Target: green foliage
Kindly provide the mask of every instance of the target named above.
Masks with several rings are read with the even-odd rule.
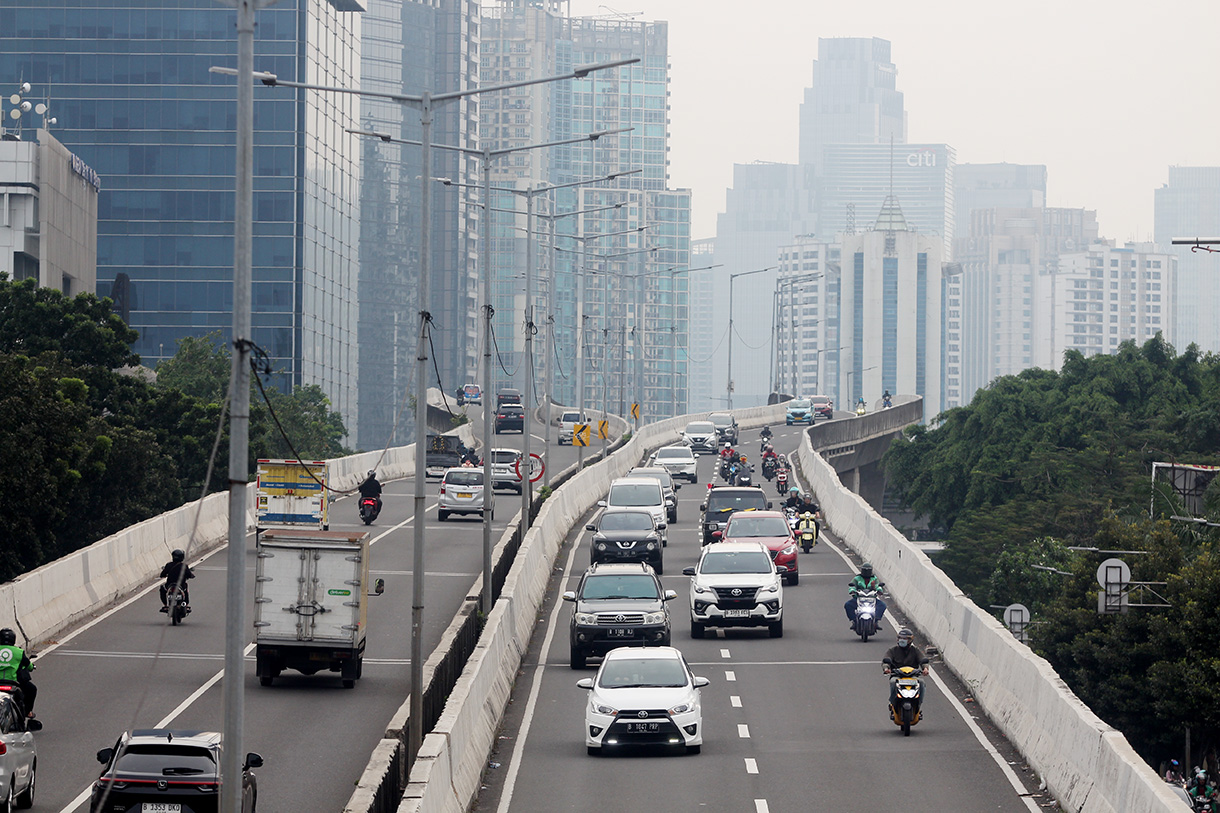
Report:
[[[538,488],[536,492],[536,498],[538,503],[540,504],[546,500],[554,491],[548,486],[545,485]]]
[[[131,346],[138,337],[111,309],[111,301],[87,294],[68,297],[58,290],[39,287],[33,278],[11,283],[5,274],[0,274],[0,353],[17,353],[33,358],[47,351],[59,352],[72,364],[110,369],[139,364],[139,359],[131,350]]]
[[[230,352],[219,331],[214,331],[201,337],[186,337],[178,341],[178,349],[173,357],[160,363],[157,368],[157,386],[164,390],[175,390],[204,402],[218,404],[222,402],[228,389],[232,364]]]
[[[293,447],[301,458],[320,459],[342,456],[351,453],[341,444],[346,431],[339,413],[330,409],[330,401],[317,385],[296,387],[291,394],[284,394],[273,388],[267,388],[266,395],[272,411],[279,422],[279,428],[270,418],[260,421],[262,428],[257,437],[251,432],[251,447],[261,457],[277,458],[294,457]],[[256,406],[252,404],[252,414],[266,415],[267,406],[260,400]]]

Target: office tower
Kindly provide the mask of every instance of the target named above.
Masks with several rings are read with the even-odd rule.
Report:
[[[906,140],[906,118],[902,93],[896,89],[896,68],[890,57],[890,41],[878,38],[818,38],[818,59],[814,61],[812,86],[806,89],[800,109],[799,162],[821,168],[823,148],[831,144],[903,144]]]
[[[414,389],[419,313],[421,155],[419,146],[384,142],[364,136],[358,145],[361,164],[360,198],[359,365],[360,418],[358,442],[366,450],[414,440],[413,416],[407,402]],[[368,91],[417,95],[426,90],[437,93],[476,86],[480,80],[478,60],[479,22],[478,8],[460,0],[369,0],[362,21],[361,87]],[[480,294],[477,243],[481,211],[477,199],[434,183],[431,192],[431,354],[429,386],[442,386],[448,394],[474,378],[481,357],[476,309]],[[419,107],[365,96],[360,103],[360,120],[348,125],[418,143],[421,136]],[[436,105],[431,140],[434,144],[477,149],[479,97],[472,96]],[[480,184],[479,160],[457,150],[431,149],[431,176]]]
[[[98,198],[97,293],[111,296],[140,335],[134,350],[149,363],[174,354],[178,338],[231,331],[235,155],[236,79],[209,73],[209,67],[236,65],[235,12],[210,0],[146,0],[138,10],[106,0],[80,0],[70,6],[35,0],[8,0],[0,12],[0,75],[44,87],[56,119],[55,137],[106,180]],[[259,86],[254,95],[253,341],[268,355],[275,372],[271,382],[285,391],[302,384],[319,384],[352,431],[356,425],[356,365],[358,205],[356,139],[343,131],[356,121],[358,104],[354,96]],[[359,82],[359,16],[320,0],[285,0],[258,12],[254,67],[286,79],[355,87]]]
[[[1035,283],[1036,342],[1035,347],[1035,365],[1050,369],[1059,369],[1066,351],[1075,350],[1087,356],[1116,353],[1120,342],[1131,340],[1139,346],[1160,332],[1168,342],[1174,343],[1177,257],[1159,250],[1151,243],[1129,243],[1120,249],[1108,243],[1096,243],[1084,250],[1060,255],[1057,270],[1039,276]]]
[[[1176,333],[1173,342],[1179,351],[1194,342],[1205,352],[1220,352],[1220,319],[1215,318],[1220,309],[1220,255],[1192,251],[1190,246],[1172,246],[1173,239],[1220,239],[1220,167],[1168,167],[1168,183],[1154,191],[1155,213],[1154,237],[1158,250],[1176,255],[1178,262],[1176,293]]]
[[[793,244],[781,247],[778,256],[779,265],[775,290],[775,360],[773,373],[775,391],[799,397],[822,393],[827,351],[838,347],[838,324],[826,314],[838,312],[831,300],[837,295],[839,276],[838,260],[840,247],[831,245],[813,235],[799,235]]]
[[[719,325],[714,321],[715,301],[714,275],[721,269],[706,268],[714,264],[715,247],[713,237],[691,241],[691,267],[707,269],[691,273],[689,284],[689,303],[690,317],[688,347],[685,356],[689,364],[688,407],[690,411],[712,410],[715,405],[712,399],[715,391],[715,383],[710,362],[716,351],[718,342],[728,325]]]

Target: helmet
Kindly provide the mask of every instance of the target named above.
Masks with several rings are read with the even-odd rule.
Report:
[[[873,567],[870,563],[866,562],[861,565],[861,569],[860,574],[862,576],[867,580],[873,576]]]
[[[369,470],[367,474],[367,479],[371,479],[375,478],[376,474],[376,470]]]
[[[183,550],[179,549],[172,550],[171,557],[172,561],[177,562],[183,562],[185,558],[185,554]]]
[[[727,442],[726,441],[723,448],[727,450],[732,448],[731,447],[731,443]]]
[[[789,489],[789,494],[799,494],[799,489],[795,486],[794,486]]]
[[[898,646],[905,648],[911,645],[914,636],[910,629],[903,627],[897,634],[897,640]]]
[[[11,646],[16,644],[16,633],[10,628],[0,629],[0,645],[4,645]]]

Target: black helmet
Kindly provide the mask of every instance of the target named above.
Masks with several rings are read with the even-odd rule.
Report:
[[[897,634],[897,642],[900,647],[906,647],[910,646],[913,640],[914,636],[910,629],[904,627],[899,630]]]
[[[172,561],[177,562],[183,562],[185,558],[185,552],[180,549],[176,549],[172,551],[171,556]]]
[[[376,471],[374,470],[369,470],[367,474],[367,479],[372,479],[376,477]]]
[[[861,565],[860,575],[867,579],[872,577],[873,573],[873,567],[870,563],[866,562]]]
[[[0,629],[0,645],[4,645],[11,646],[16,644],[16,633],[10,628]]]

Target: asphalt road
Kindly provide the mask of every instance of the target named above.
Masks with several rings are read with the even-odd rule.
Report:
[[[37,810],[66,812],[86,809],[87,791],[99,772],[95,751],[113,745],[123,729],[159,727],[223,729],[220,677],[223,664],[226,555],[217,551],[199,563],[189,557],[197,575],[190,585],[193,613],[180,627],[166,627],[155,585],[91,623],[75,629],[39,654],[35,679],[40,688],[38,712],[46,727],[37,737],[39,773]],[[254,673],[252,649],[247,656],[244,749],[262,754],[266,766],[258,770],[260,811],[336,811],[342,809],[387,723],[408,695],[413,556],[412,478],[385,484],[384,510],[372,527],[372,576],[386,579],[386,594],[369,599],[367,651],[363,675],[353,690],[342,690],[338,675],[285,672],[272,687],[260,687]],[[436,521],[437,480],[428,483],[427,570],[424,622],[424,651],[431,652],[482,568],[481,519],[473,516]],[[331,530],[360,528],[355,500],[346,496],[331,503]],[[498,491],[493,536],[495,540],[519,510],[520,500],[512,491]],[[254,553],[252,536],[247,539],[247,622],[252,619]],[[549,464],[561,469],[576,461],[576,449],[552,447]],[[495,446],[520,448],[521,434],[493,435]],[[542,426],[533,425],[532,432],[542,437]]]
[[[689,638],[688,578],[680,575],[682,567],[696,564],[699,553],[698,506],[714,463],[706,457],[700,459],[701,483],[681,489],[679,523],[671,526],[663,584],[679,593],[671,606],[674,645],[683,651],[696,674],[711,679],[703,694],[705,742],[699,756],[646,750],[588,757],[582,734],[587,693],[575,681],[595,674],[596,660],[583,672],[570,670],[567,636],[572,607],[554,600],[563,590],[573,589],[588,560],[587,532],[578,533],[561,554],[562,575],[557,575],[515,687],[506,721],[474,810],[485,813],[586,810],[749,811],[872,811],[892,808],[1013,813],[1040,809],[1016,774],[1028,776],[1005,742],[985,745],[972,728],[994,729],[984,720],[977,722],[959,701],[965,692],[942,667],[928,680],[923,719],[906,739],[886,715],[888,685],[879,661],[894,639],[895,623],[888,615],[883,635],[863,644],[850,630],[842,607],[854,568],[826,536],[811,554],[800,554],[801,582],[785,589],[785,631],[783,639],[769,639],[766,630],[727,630],[697,641]],[[802,427],[775,427],[777,452],[794,450]],[[753,457],[758,448],[758,431],[745,432],[740,447]]]

